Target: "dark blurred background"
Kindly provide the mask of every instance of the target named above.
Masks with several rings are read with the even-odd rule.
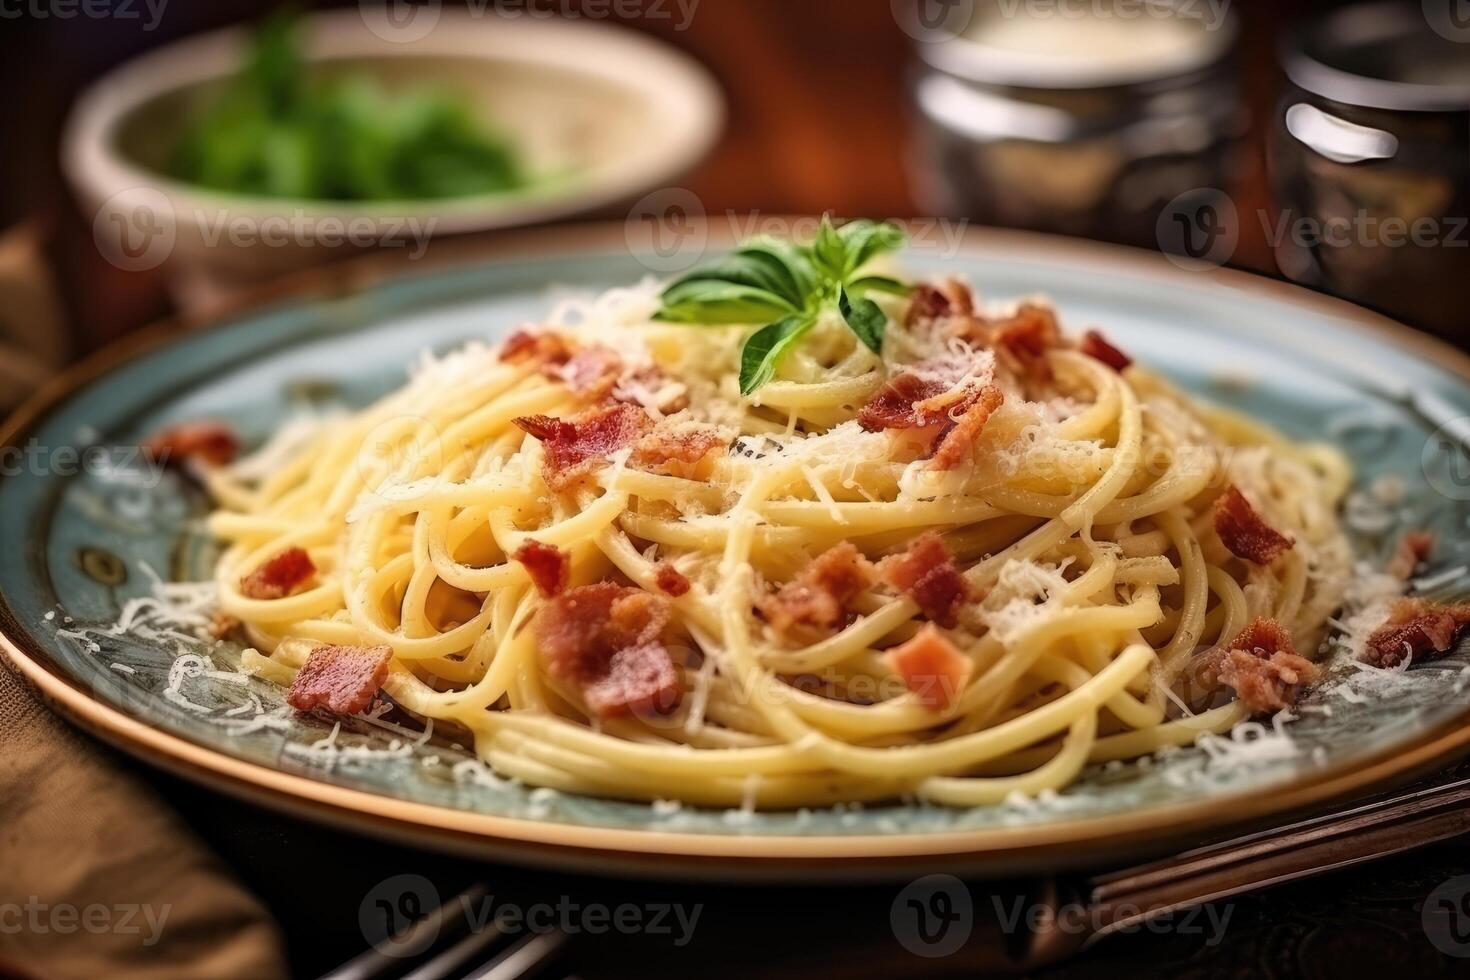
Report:
[[[702,0],[686,31],[673,20],[627,20],[630,29],[656,34],[707,64],[725,89],[730,115],[716,151],[681,183],[703,199],[706,209],[899,217],[925,214],[910,160],[919,125],[907,85],[915,69],[914,42],[898,28],[889,0]],[[68,107],[80,89],[131,56],[190,34],[259,17],[274,5],[248,0],[168,0],[155,29],[146,31],[147,8],[134,0],[140,19],[32,16],[17,2],[0,21],[0,147],[0,228],[24,221],[43,229],[68,321],[80,352],[169,312],[170,302],[159,273],[127,273],[106,264],[93,245],[89,221],[70,198],[58,167],[58,140]],[[1243,211],[1268,207],[1263,134],[1283,82],[1273,49],[1288,22],[1338,5],[1322,0],[1237,0],[1229,5],[1240,21],[1239,73],[1249,117],[1236,194]],[[1274,274],[1275,264],[1259,221],[1245,221],[1232,265]],[[298,4],[302,10],[334,4]]]

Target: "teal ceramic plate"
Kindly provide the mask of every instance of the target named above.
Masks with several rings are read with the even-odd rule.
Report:
[[[308,288],[287,304],[256,308],[209,329],[109,354],[89,364],[10,423],[0,481],[0,630],[11,658],[54,704],[83,726],[153,762],[263,802],[370,831],[508,860],[642,873],[814,878],[899,876],[937,867],[979,874],[1104,861],[1201,840],[1203,834],[1406,777],[1458,752],[1466,744],[1467,660],[1453,656],[1386,680],[1344,668],[1313,695],[1287,737],[1260,726],[1232,739],[1133,764],[1095,769],[1061,795],[968,810],[906,804],[761,814],[606,801],[535,790],[489,776],[454,745],[375,727],[346,727],[323,749],[329,728],[313,717],[260,725],[257,707],[280,705],[279,691],[230,672],[238,650],[107,628],[146,609],[154,575],[203,578],[212,548],[197,526],[208,504],[193,487],[169,474],[156,482],[138,474],[130,447],[161,424],[200,417],[230,418],[254,442],[301,407],[357,406],[400,383],[419,352],[492,336],[543,312],[554,289],[599,289],[638,279],[667,260],[630,255],[619,229],[520,237],[515,256],[480,252],[389,279],[361,266],[327,295]],[[1437,528],[1447,590],[1460,585],[1453,569],[1466,564],[1470,488],[1458,439],[1470,414],[1470,365],[1465,357],[1356,308],[1241,273],[1187,271],[1146,253],[1034,236],[973,233],[951,255],[916,249],[908,258],[915,271],[967,274],[991,300],[1047,292],[1071,326],[1100,325],[1129,351],[1203,395],[1259,415],[1295,436],[1333,439],[1352,455],[1365,489],[1386,473],[1402,477],[1402,498],[1388,508],[1357,498],[1362,554],[1379,559],[1405,522]]]

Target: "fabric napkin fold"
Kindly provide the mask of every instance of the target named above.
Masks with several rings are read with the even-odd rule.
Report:
[[[215,856],[151,790],[116,765],[111,757],[48,711],[9,663],[0,658],[0,974],[29,978],[138,980],[193,980],[285,977],[287,970],[276,926],[262,905],[241,886]]]

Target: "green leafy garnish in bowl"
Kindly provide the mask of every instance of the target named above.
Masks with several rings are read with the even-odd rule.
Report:
[[[372,78],[359,74],[324,81],[310,78],[301,57],[295,19],[279,14],[264,23],[255,36],[245,70],[227,83],[225,90],[187,122],[168,167],[173,177],[220,191],[268,197],[344,201],[441,199],[507,191],[525,186],[527,179],[513,149],[504,139],[488,130],[462,98],[429,89],[392,95]]]
[[[825,215],[813,240],[804,246],[773,239],[758,239],[746,243],[718,262],[683,276],[663,290],[657,319],[670,322],[711,325],[764,324],[747,339],[741,353],[740,390],[747,396],[772,379],[779,359],[815,326],[822,312],[835,309],[864,346],[880,354],[888,317],[870,297],[870,292],[906,295],[910,287],[890,277],[859,274],[874,257],[903,248],[907,236],[894,224],[857,220],[835,227]]]

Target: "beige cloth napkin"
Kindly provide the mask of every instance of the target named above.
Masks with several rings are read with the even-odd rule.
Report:
[[[0,416],[16,406],[64,363],[68,353],[68,345],[59,296],[42,251],[42,236],[35,227],[22,225],[0,234]]]
[[[105,753],[44,708],[27,685],[0,656],[0,977],[177,980],[276,978],[287,976],[281,944],[271,917],[159,798],[133,777],[116,768]],[[65,355],[59,305],[33,232],[23,228],[0,236],[0,404],[40,382]]]
[[[45,709],[8,662],[0,666],[0,974],[8,969],[26,977],[179,980],[285,977],[286,970],[276,927],[265,910],[150,789],[112,765],[103,752]]]

